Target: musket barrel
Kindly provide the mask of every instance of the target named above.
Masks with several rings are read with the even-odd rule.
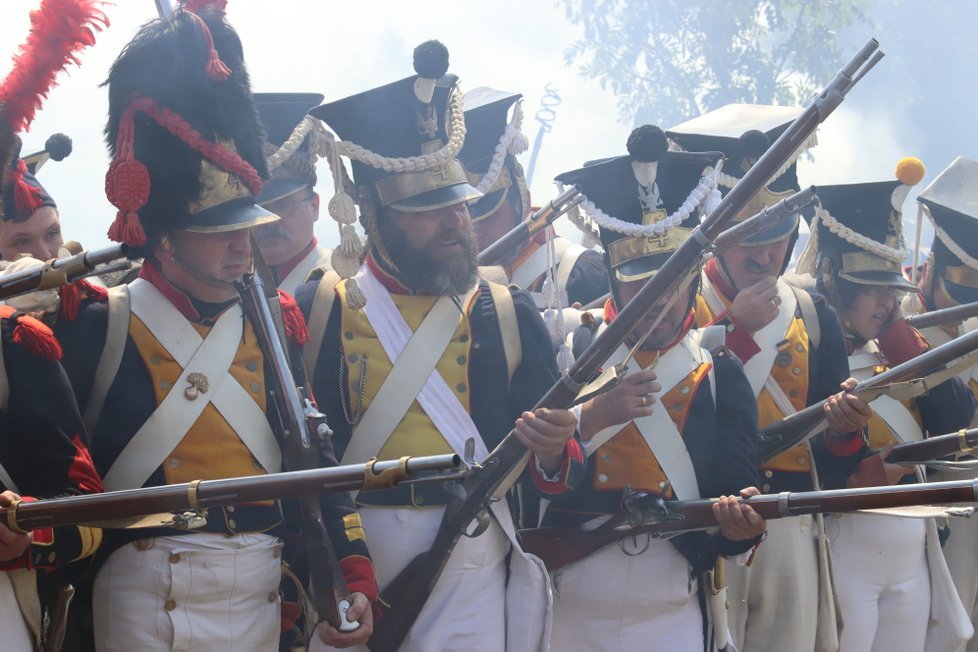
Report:
[[[479,264],[485,266],[498,264],[505,259],[509,254],[518,250],[527,240],[547,226],[551,224],[558,218],[579,202],[578,196],[580,192],[575,186],[567,189],[534,213],[523,220],[500,238],[479,253]]]
[[[973,302],[933,311],[907,316],[905,318],[908,323],[915,328],[920,329],[936,326],[958,324],[970,318],[978,316],[978,302]]]
[[[978,446],[978,427],[953,433],[928,438],[918,441],[902,443],[894,446],[886,459],[887,463],[902,464],[924,464],[951,455],[966,453],[972,453]]]

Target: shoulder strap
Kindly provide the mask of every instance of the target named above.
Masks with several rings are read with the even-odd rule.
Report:
[[[812,351],[818,350],[820,342],[820,324],[814,302],[810,294],[805,290],[789,284],[795,295],[809,339]]]
[[[120,367],[128,336],[130,316],[130,303],[129,288],[126,284],[108,289],[108,319],[105,342],[96,370],[89,398],[84,410],[83,421],[91,439],[94,435],[95,429],[111,385]]]
[[[509,287],[492,282],[488,282],[489,291],[494,305],[499,323],[505,357],[507,365],[508,378],[512,380],[513,375],[522,362],[522,344],[516,315],[515,306]]]
[[[342,280],[338,273],[329,268],[317,267],[308,275],[307,280],[313,280],[318,276],[320,280],[312,305],[307,325],[309,340],[303,349],[304,364],[310,375],[314,373],[315,367],[319,357],[332,307],[335,299],[335,289],[338,283]]]

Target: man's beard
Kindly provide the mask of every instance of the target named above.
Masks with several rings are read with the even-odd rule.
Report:
[[[410,248],[401,233],[385,220],[379,220],[379,231],[382,246],[386,249],[387,256],[396,267],[398,280],[411,289],[424,291],[447,296],[463,294],[472,288],[478,280],[478,250],[471,225],[458,231],[452,238],[458,241],[462,249],[457,256],[444,260],[437,259],[435,252],[440,245],[434,242],[421,249]]]

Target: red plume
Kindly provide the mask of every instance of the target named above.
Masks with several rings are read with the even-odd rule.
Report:
[[[79,64],[76,53],[95,42],[94,33],[108,25],[108,19],[98,7],[105,3],[96,0],[42,0],[40,7],[30,13],[31,28],[27,39],[13,59],[13,69],[0,86],[0,100],[3,104],[2,115],[14,132],[26,130],[32,121],[35,113],[55,83],[56,75],[71,63]]]

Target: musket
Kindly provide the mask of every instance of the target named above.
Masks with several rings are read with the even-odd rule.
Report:
[[[970,318],[978,316],[978,302],[972,302],[951,307],[908,316],[904,318],[913,328],[921,329],[934,326],[957,325]]]
[[[978,331],[973,331],[940,346],[931,349],[905,362],[857,384],[849,393],[869,402],[882,395],[897,393],[905,397],[924,394],[930,388],[922,378],[940,370],[959,358],[967,355],[978,349]],[[824,413],[826,399],[801,410],[763,429],[758,435],[758,460],[763,464],[781,453],[807,440],[828,426]]]
[[[715,499],[668,501],[646,494],[626,494],[624,509],[596,528],[588,530],[578,526],[555,526],[520,530],[522,549],[539,557],[551,572],[584,558],[606,546],[633,536],[648,535],[658,538],[670,537],[687,532],[707,530],[718,526],[712,509]],[[890,486],[759,495],[739,499],[741,503],[749,505],[766,520],[821,513],[845,513],[859,510],[895,508],[911,506],[978,502],[978,479],[935,483],[903,484]]]
[[[126,244],[118,244],[95,250],[83,251],[74,255],[49,261],[42,265],[7,275],[0,276],[0,300],[5,300],[25,294],[42,290],[55,289],[83,278],[99,274],[116,271],[127,268],[130,264],[127,258],[129,250]]]
[[[208,508],[351,490],[367,491],[388,488],[403,482],[454,480],[461,463],[455,454],[423,457],[405,457],[398,460],[381,461],[371,460],[365,463],[261,475],[200,481],[110,492],[14,503],[9,507],[0,509],[0,521],[16,532],[28,532],[37,529],[70,525],[82,525],[107,528],[170,527],[190,529],[204,525]]]
[[[917,441],[901,443],[894,446],[885,461],[889,463],[910,465],[911,464],[925,464],[952,455],[970,454],[978,450],[978,428],[961,429],[957,432],[927,438]]]
[[[540,209],[527,217],[500,238],[479,253],[479,265],[488,266],[499,264],[512,254],[518,251],[535,235],[549,226],[559,217],[578,205],[582,200],[579,189],[572,187],[567,189]]]
[[[332,433],[326,422],[326,418],[312,402],[301,357],[287,355],[285,333],[278,293],[254,239],[252,243],[256,272],[244,274],[243,280],[236,285],[242,300],[242,306],[253,326],[260,349],[271,370],[269,385],[274,405],[272,413],[277,421],[272,427],[280,435],[286,468],[291,471],[317,468],[321,465],[320,448]],[[325,528],[319,496],[307,495],[298,498],[300,524],[311,586],[311,599],[317,615],[341,631],[350,631],[359,627],[359,623],[347,621],[346,613],[353,603],[334,549]]]
[[[832,82],[783,133],[664,264],[658,273],[651,277],[608,326],[560,377],[556,384],[537,402],[535,408],[567,408],[588,394],[587,385],[618,347],[660,300],[674,290],[704,262],[703,257],[726,226],[794,152],[807,140],[821,122],[838,106],[855,83],[883,57],[875,40],[870,40],[836,76]],[[424,606],[457,541],[475,520],[486,523],[489,499],[505,480],[513,475],[529,457],[529,451],[511,431],[476,469],[459,484],[457,494],[446,507],[441,523],[428,551],[416,556],[381,593],[382,617],[375,622],[374,633],[366,644],[374,652],[394,652],[399,647]],[[605,387],[610,387],[617,379],[612,379]]]

